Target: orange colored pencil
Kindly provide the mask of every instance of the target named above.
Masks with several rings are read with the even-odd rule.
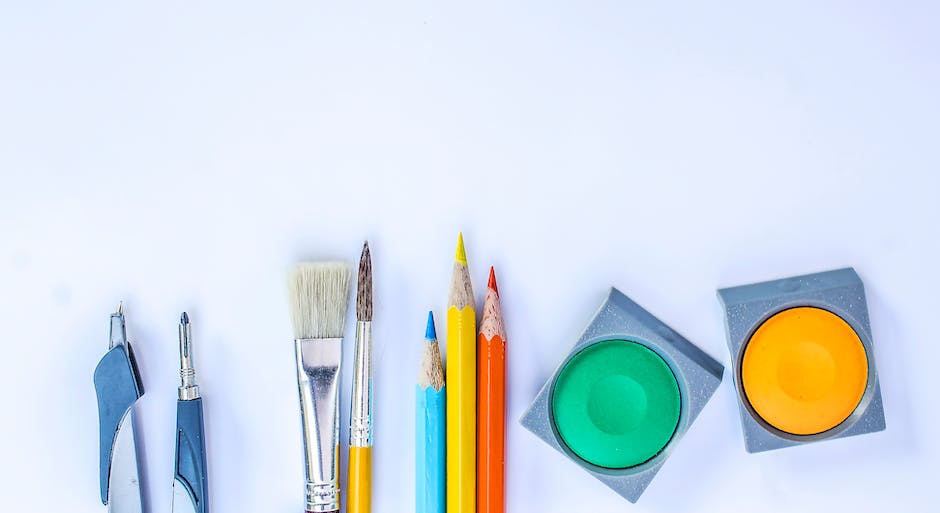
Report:
[[[491,266],[478,339],[478,426],[477,497],[478,513],[504,513],[505,421],[505,346],[506,336],[494,270]]]

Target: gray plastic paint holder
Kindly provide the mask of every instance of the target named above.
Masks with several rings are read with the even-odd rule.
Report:
[[[607,298],[566,357],[543,386],[521,421],[522,425],[629,501],[635,503],[642,494],[719,385],[723,374],[723,366],[619,291],[613,287]],[[575,355],[590,345],[608,340],[626,340],[641,344],[658,354],[668,365],[677,379],[680,393],[680,415],[676,430],[672,438],[660,453],[640,465],[623,469],[610,469],[596,466],[575,455],[565,444],[556,429],[552,418],[551,399],[556,380],[567,362]]]
[[[738,402],[746,450],[751,453],[766,451],[824,440],[846,437],[885,430],[885,420],[881,394],[875,362],[866,298],[862,282],[853,268],[836,270],[717,290],[718,296],[724,308],[728,346],[732,357],[734,382],[739,398]],[[767,319],[784,310],[804,306],[824,309],[840,317],[848,323],[859,337],[865,349],[869,372],[866,388],[857,407],[847,419],[830,430],[814,435],[795,435],[783,432],[766,423],[752,408],[744,392],[741,380],[741,365],[746,345],[755,332]]]

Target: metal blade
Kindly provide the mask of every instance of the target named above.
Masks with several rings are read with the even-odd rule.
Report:
[[[108,510],[112,513],[143,513],[135,435],[133,421],[133,408],[130,408],[120,422],[114,443],[109,477],[108,498]]]
[[[191,495],[186,485],[177,479],[174,479],[173,486],[172,509],[172,513],[196,513],[195,506]]]

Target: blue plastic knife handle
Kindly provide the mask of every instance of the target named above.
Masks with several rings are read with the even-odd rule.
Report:
[[[99,452],[100,456],[100,489],[102,504],[108,504],[108,483],[113,443],[119,425],[126,412],[144,392],[138,378],[137,370],[132,355],[122,343],[110,349],[101,359],[94,372],[94,382],[97,396],[100,432]]]
[[[200,397],[192,400],[178,400],[177,407],[176,479],[185,485],[194,505],[195,513],[208,513],[207,501],[208,497],[208,487],[202,400]]]

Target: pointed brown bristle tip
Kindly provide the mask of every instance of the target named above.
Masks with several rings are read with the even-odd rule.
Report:
[[[361,321],[371,321],[373,309],[372,278],[372,271],[370,250],[367,242],[365,242],[363,248],[359,266],[357,290],[357,319]]]
[[[488,287],[498,294],[499,294],[495,274],[494,267],[491,266],[489,274],[488,283]]]

